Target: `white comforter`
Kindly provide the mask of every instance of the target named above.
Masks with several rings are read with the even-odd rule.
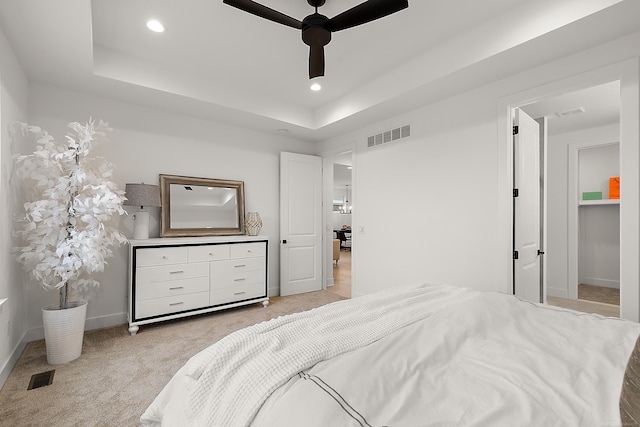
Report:
[[[640,324],[550,308],[519,301],[515,297],[441,285],[421,285],[382,292],[262,323],[232,334],[195,356],[177,373],[141,418],[143,425],[246,426],[253,422],[254,426],[477,426],[588,426],[619,425],[618,400],[626,363],[640,331]]]

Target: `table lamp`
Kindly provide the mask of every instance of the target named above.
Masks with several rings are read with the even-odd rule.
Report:
[[[125,196],[127,199],[123,204],[130,206],[140,206],[140,210],[134,214],[134,239],[149,239],[149,212],[143,211],[145,206],[152,207],[161,207],[159,186],[141,183],[139,184],[126,184],[125,191]]]

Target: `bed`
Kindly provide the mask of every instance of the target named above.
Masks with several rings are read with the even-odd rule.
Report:
[[[638,368],[640,324],[522,301],[509,295],[438,284],[425,284],[396,288],[274,319],[232,333],[191,358],[174,376],[141,417],[142,426],[368,426],[372,427],[463,426],[630,426],[639,420]]]

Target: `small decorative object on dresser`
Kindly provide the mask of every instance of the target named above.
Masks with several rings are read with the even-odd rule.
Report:
[[[219,237],[163,238],[130,241],[129,268],[129,299],[128,310],[129,332],[134,335],[141,325],[261,302],[266,308],[269,302],[268,293],[268,240],[264,237],[231,236]]]
[[[262,227],[262,221],[260,216],[258,212],[247,212],[245,220],[245,230],[247,235],[252,236],[258,236]]]

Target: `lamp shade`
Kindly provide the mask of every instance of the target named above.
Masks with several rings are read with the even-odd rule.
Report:
[[[141,183],[139,184],[135,184],[126,184],[125,191],[125,196],[127,199],[124,203],[124,205],[145,207],[143,206],[154,207],[161,207],[159,186]]]

